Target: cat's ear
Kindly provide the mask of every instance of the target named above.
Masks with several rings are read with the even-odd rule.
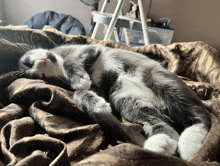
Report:
[[[88,52],[84,52],[79,55],[81,56],[79,56],[82,61],[83,61],[88,57],[90,53]]]
[[[131,1],[130,2],[131,7],[135,4],[133,3],[135,2]]]
[[[94,59],[95,58],[96,59],[101,53],[101,51],[99,47],[89,47],[85,49],[84,48],[83,52],[81,52],[79,56],[81,60],[82,59],[84,61],[88,59]]]
[[[56,63],[57,61],[56,56],[51,52],[49,51],[46,53],[47,57],[51,62]]]

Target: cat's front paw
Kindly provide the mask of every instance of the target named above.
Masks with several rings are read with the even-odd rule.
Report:
[[[172,139],[168,136],[164,134],[158,134],[154,135],[148,138],[149,139],[145,141],[144,145],[144,149],[146,149],[150,150],[154,152],[161,153],[161,154],[174,155],[176,152],[178,142]]]
[[[86,74],[83,76],[84,77],[80,79],[80,83],[83,88],[81,89],[86,89],[86,90],[90,89],[92,83],[88,74]]]
[[[94,108],[94,112],[98,113],[105,112],[111,113],[111,109],[110,104],[106,102],[103,98],[100,98],[98,102],[96,104]]]
[[[86,90],[90,89],[92,83],[90,79],[89,75],[85,74],[82,78],[80,78],[78,83],[75,83],[74,79],[72,82],[74,83],[72,83],[72,87],[73,89],[82,90]]]

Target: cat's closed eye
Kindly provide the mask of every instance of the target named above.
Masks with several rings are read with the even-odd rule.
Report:
[[[24,65],[30,68],[32,68],[34,64],[29,61],[26,61],[22,63],[24,64]]]

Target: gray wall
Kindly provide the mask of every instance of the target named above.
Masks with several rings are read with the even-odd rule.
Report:
[[[174,30],[173,42],[184,42],[199,41],[203,41],[207,43],[220,51],[220,22],[219,20],[220,12],[219,8],[220,4],[220,0],[161,0],[152,0],[151,13],[151,17],[157,21],[161,18],[167,17],[171,19],[171,23],[170,27],[175,29]],[[107,12],[113,12],[117,3],[117,0],[111,0]],[[144,7],[145,13],[147,13],[150,0],[143,0]],[[126,0],[123,7],[125,14],[129,8],[129,0]],[[101,0],[99,4],[100,9],[104,0]],[[137,4],[138,0],[131,0]]]
[[[151,15],[157,22],[159,18],[165,17],[169,17],[171,20],[171,26],[174,30],[173,42],[182,42],[199,41],[203,41],[216,48],[220,51],[220,33],[219,29],[220,25],[219,18],[220,12],[219,8],[220,4],[220,0],[209,0],[211,1],[203,0],[153,0],[152,4]],[[9,24],[20,25],[25,21],[35,14],[49,10],[53,10],[59,13],[67,14],[71,15],[80,20],[85,27],[87,35],[91,28],[91,17],[90,15],[92,8],[81,3],[80,0],[0,0],[0,20],[2,17],[2,6],[6,7],[5,8],[5,25]],[[107,11],[108,12],[113,12],[117,3],[117,0],[112,0]],[[144,0],[145,12],[146,14],[148,11],[148,7],[150,0]],[[126,0],[124,7],[125,14],[129,8],[129,0]],[[103,39],[103,28],[100,28],[99,34],[96,38]],[[99,9],[101,9],[101,6],[104,0],[101,0],[99,4]],[[139,0],[131,0],[136,3]],[[4,5],[1,3],[4,2]]]
[[[86,30],[86,32],[87,36],[91,29],[91,15],[92,7],[84,5],[80,0],[0,0],[0,20],[2,13],[3,9],[2,9],[4,6],[4,25],[10,25],[8,24],[18,25],[22,25],[26,20],[30,19],[33,15],[47,11],[51,10],[61,14],[65,14],[70,15],[78,19],[84,26]]]
[[[0,0],[0,20],[3,20],[4,18],[4,14],[3,16],[4,11],[4,7],[3,0]],[[1,26],[3,24],[1,23],[0,23]]]

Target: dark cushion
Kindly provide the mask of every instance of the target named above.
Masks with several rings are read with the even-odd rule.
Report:
[[[45,25],[49,25],[66,34],[79,35],[85,35],[85,29],[82,23],[77,19],[69,15],[61,14],[59,14],[53,11],[45,11],[47,12],[37,14],[32,17],[28,20],[24,22],[24,25],[28,25],[30,27],[28,28],[37,29],[42,29]]]

